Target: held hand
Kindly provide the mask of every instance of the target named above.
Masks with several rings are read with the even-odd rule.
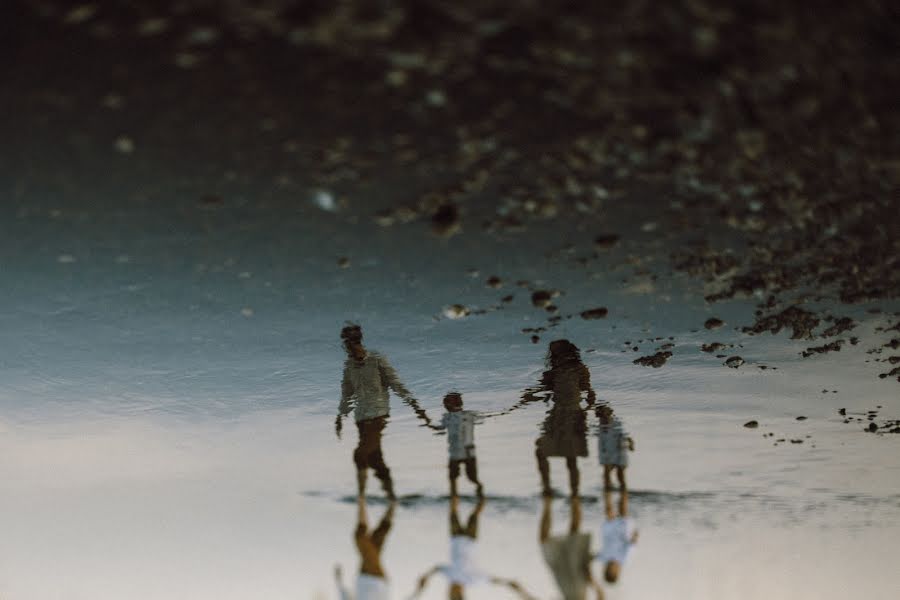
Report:
[[[628,441],[628,448],[631,452],[635,450],[635,444],[633,438],[629,437],[627,441]]]

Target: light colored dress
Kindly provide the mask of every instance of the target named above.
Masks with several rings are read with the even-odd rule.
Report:
[[[591,557],[590,552],[590,533],[571,533],[566,535],[550,537],[540,545],[544,559],[554,576],[558,587],[562,593],[565,600],[585,600],[588,582],[587,575]]]

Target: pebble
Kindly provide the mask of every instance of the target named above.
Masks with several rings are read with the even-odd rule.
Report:
[[[580,315],[583,319],[588,320],[598,319],[605,318],[608,314],[608,309],[605,307],[599,307],[597,308],[591,309],[581,312]]]
[[[746,428],[758,428],[759,424],[757,420],[753,420],[746,422],[743,426]]]
[[[706,320],[703,326],[708,330],[716,329],[724,325],[724,322],[720,319],[714,317]]]
[[[729,367],[736,369],[742,365],[746,362],[739,356],[732,356],[727,358],[724,364]]]
[[[471,313],[470,309],[460,304],[454,304],[444,308],[443,313],[444,316],[449,319],[460,319],[466,317]]]

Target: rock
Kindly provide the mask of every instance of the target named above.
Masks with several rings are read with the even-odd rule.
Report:
[[[605,307],[600,307],[581,312],[580,315],[583,319],[588,320],[598,319],[605,318],[608,314],[608,309]]]
[[[130,154],[134,152],[135,148],[134,141],[130,137],[126,136],[119,136],[114,142],[113,146],[115,150],[121,154]]]
[[[868,425],[867,430],[869,432],[875,433],[878,429],[878,426],[873,422]]]
[[[553,297],[553,293],[548,290],[537,290],[532,293],[531,298],[532,303],[534,307],[541,308],[545,308],[551,304],[551,300]]]
[[[494,276],[490,276],[486,281],[486,285],[491,288],[496,289],[502,287],[503,283],[500,277]]]
[[[350,259],[345,256],[341,256],[343,257],[339,257],[337,263],[340,268],[348,268],[350,265]]]
[[[807,419],[807,417],[805,416],[797,416],[796,419],[798,421],[803,421]]]
[[[810,347],[800,353],[805,359],[815,354],[822,354],[834,351],[840,351],[843,344],[845,343],[844,340],[836,340],[836,341],[820,346]]]
[[[326,190],[320,189],[316,189],[311,192],[310,197],[310,201],[319,208],[327,212],[336,212],[339,207],[337,202],[332,193]]]
[[[449,319],[460,319],[466,317],[471,313],[470,309],[463,305],[459,304],[454,304],[448,306],[444,308],[443,313],[444,316]]]
[[[833,324],[822,332],[822,337],[831,337],[852,329],[856,327],[857,325],[851,317],[840,317]]]
[[[727,358],[724,364],[729,367],[736,369],[742,365],[746,362],[739,356],[732,356]]]
[[[758,428],[759,424],[757,420],[753,420],[746,422],[743,426],[746,428],[754,428],[752,429]]]
[[[514,297],[513,295],[507,295],[503,297],[502,296],[501,301],[503,303],[509,303],[513,301]]]
[[[714,317],[706,320],[703,326],[708,330],[716,329],[722,327],[725,323],[720,319]]]
[[[537,335],[532,335],[530,339],[533,344],[537,344],[540,340],[540,337]]]
[[[609,249],[617,245],[620,239],[619,235],[613,234],[603,234],[597,236],[594,240],[594,246],[599,249],[603,249],[604,250]]]
[[[633,364],[644,366],[649,366],[654,368],[658,368],[664,365],[666,362],[673,354],[668,351],[663,351],[650,355],[641,357],[633,361]],[[633,349],[637,350],[637,346]]]
[[[750,327],[743,327],[742,332],[750,334],[759,334],[767,331],[773,334],[777,334],[784,328],[788,327],[792,329],[791,339],[813,339],[812,330],[820,323],[820,319],[811,312],[796,306],[792,306],[779,313],[766,315],[758,318],[756,323]]]
[[[709,344],[703,344],[701,347],[701,351],[708,353],[712,353],[726,347],[723,343],[714,342]]]
[[[839,414],[840,415],[845,416],[846,414],[846,408],[840,408],[838,412]]]
[[[432,215],[431,220],[431,227],[434,234],[444,237],[449,237],[457,233],[460,228],[460,221],[459,210],[456,204],[447,202],[439,206]]]

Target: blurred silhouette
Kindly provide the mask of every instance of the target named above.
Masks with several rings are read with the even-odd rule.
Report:
[[[603,468],[603,475],[604,489],[608,489],[611,485],[611,473],[615,471],[620,489],[626,489],[625,470],[628,465],[628,451],[634,451],[634,440],[625,431],[621,420],[615,415],[613,410],[609,405],[604,403],[597,406],[596,411],[599,421],[598,450],[599,461]]]
[[[544,494],[539,531],[539,539],[542,556],[553,574],[558,588],[562,593],[564,600],[586,600],[589,587],[594,590],[597,600],[602,600],[603,592],[591,573],[590,533],[580,533],[582,512],[580,498],[574,494],[570,499],[570,522],[568,531],[565,535],[551,536],[551,519],[552,497]]]
[[[605,510],[605,520],[601,528],[602,548],[597,558],[604,563],[604,579],[610,583],[615,583],[619,578],[625,562],[633,546],[638,541],[638,534],[633,519],[628,516],[628,488],[621,488],[617,514],[612,499],[612,491],[609,486],[605,486],[603,491]]]
[[[357,498],[357,523],[354,533],[355,544],[360,558],[360,566],[356,581],[356,591],[354,595],[345,587],[340,566],[335,566],[335,578],[341,600],[387,600],[389,596],[389,587],[386,574],[381,561],[381,553],[387,535],[391,529],[396,503],[391,499],[381,520],[375,529],[370,531],[368,525],[365,496],[361,494]]]
[[[439,430],[446,430],[449,456],[448,471],[450,486],[450,496],[457,497],[457,479],[460,473],[460,466],[464,465],[467,478],[476,486],[476,493],[479,498],[483,498],[483,487],[478,479],[474,440],[474,426],[481,422],[478,414],[473,411],[463,410],[463,400],[461,394],[454,392],[446,394],[443,401],[446,411],[439,425],[432,427]]]
[[[390,471],[384,460],[381,444],[382,433],[387,423],[390,408],[389,389],[403,399],[426,424],[430,423],[428,417],[398,378],[396,373],[386,358],[375,352],[370,352],[362,345],[362,331],[359,325],[349,325],[342,328],[341,335],[347,355],[344,367],[339,410],[335,423],[336,434],[340,439],[343,418],[353,410],[359,434],[359,442],[353,456],[357,472],[358,493],[364,495],[368,469],[372,469],[380,481],[387,496],[392,500],[395,496]]]
[[[596,397],[590,382],[590,372],[581,360],[578,348],[567,340],[556,340],[550,343],[547,360],[548,368],[543,374],[538,387],[527,389],[519,405],[542,399],[536,394],[547,391],[553,403],[543,423],[541,436],[536,442],[535,452],[544,495],[551,495],[549,457],[565,457],[569,474],[570,495],[575,496],[579,493],[579,474],[576,459],[587,456],[587,420],[586,409],[581,406],[582,392],[586,392],[587,407],[593,406]]]
[[[483,572],[477,565],[477,547],[478,521],[485,504],[485,499],[481,496],[464,527],[458,517],[458,507],[459,499],[455,494],[449,498],[450,552],[450,563],[445,565],[437,565],[424,574],[419,578],[413,598],[418,597],[425,588],[430,577],[436,573],[442,573],[448,580],[448,599],[453,600],[463,600],[466,587],[486,583],[506,586],[521,598],[528,600],[533,600],[517,581],[491,576]]]

